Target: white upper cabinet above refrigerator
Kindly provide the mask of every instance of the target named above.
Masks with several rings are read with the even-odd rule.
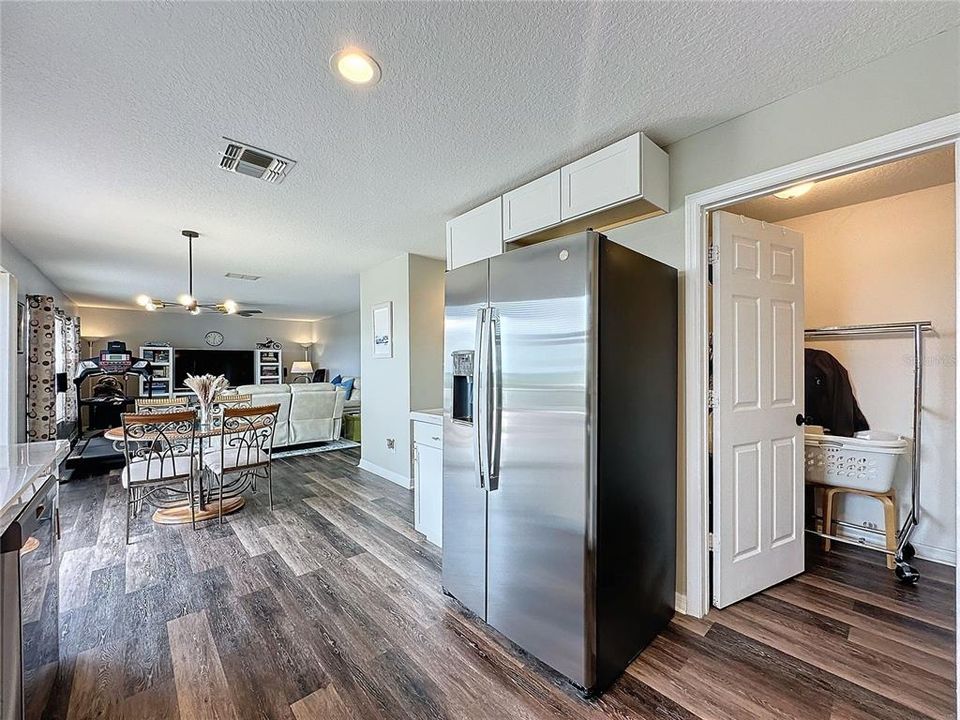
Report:
[[[502,219],[502,201],[500,196],[486,203],[448,221],[446,225],[447,269],[450,270],[500,254],[503,250]]]
[[[561,215],[564,221],[598,209],[624,201],[642,194],[641,145],[641,134],[637,133],[561,168]]]
[[[447,222],[447,269],[451,270],[473,262],[498,255],[516,245],[524,245],[592,229],[598,231],[667,212],[669,208],[669,156],[643,133],[638,132],[532,181]]]
[[[520,237],[530,232],[559,223],[561,219],[561,169],[551,173],[528,183],[503,195],[503,236],[505,241]]]

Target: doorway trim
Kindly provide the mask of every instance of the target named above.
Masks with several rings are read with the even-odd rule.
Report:
[[[733,181],[685,196],[685,217],[684,331],[686,339],[684,368],[685,394],[685,466],[686,614],[702,618],[710,607],[708,483],[708,370],[707,213],[730,204],[765,195],[803,182],[820,180],[892,161],[951,143],[955,145],[957,164],[960,169],[960,112]],[[960,264],[960,228],[958,224],[958,260]],[[960,218],[960,203],[954,196]],[[960,449],[958,445],[958,468],[960,464]]]

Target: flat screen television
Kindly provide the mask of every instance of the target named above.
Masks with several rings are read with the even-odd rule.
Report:
[[[185,389],[185,380],[188,374],[199,375],[207,373],[215,375],[223,375],[229,380],[231,387],[255,383],[255,352],[250,350],[174,349],[174,367],[175,389]]]

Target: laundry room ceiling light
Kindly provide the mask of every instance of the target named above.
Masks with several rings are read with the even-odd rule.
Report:
[[[346,48],[334,54],[330,60],[331,69],[348,82],[358,85],[374,85],[381,79],[381,70],[379,64],[369,55],[361,50],[354,48]]]
[[[780,199],[793,199],[802,196],[811,190],[815,183],[813,182],[809,182],[787,188],[782,191],[774,193],[774,196]]]

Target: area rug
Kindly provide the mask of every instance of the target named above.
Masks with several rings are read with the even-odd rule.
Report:
[[[357,447],[359,447],[360,443],[341,438],[313,447],[287,450],[283,450],[272,453],[273,457],[278,458],[316,454]]]

